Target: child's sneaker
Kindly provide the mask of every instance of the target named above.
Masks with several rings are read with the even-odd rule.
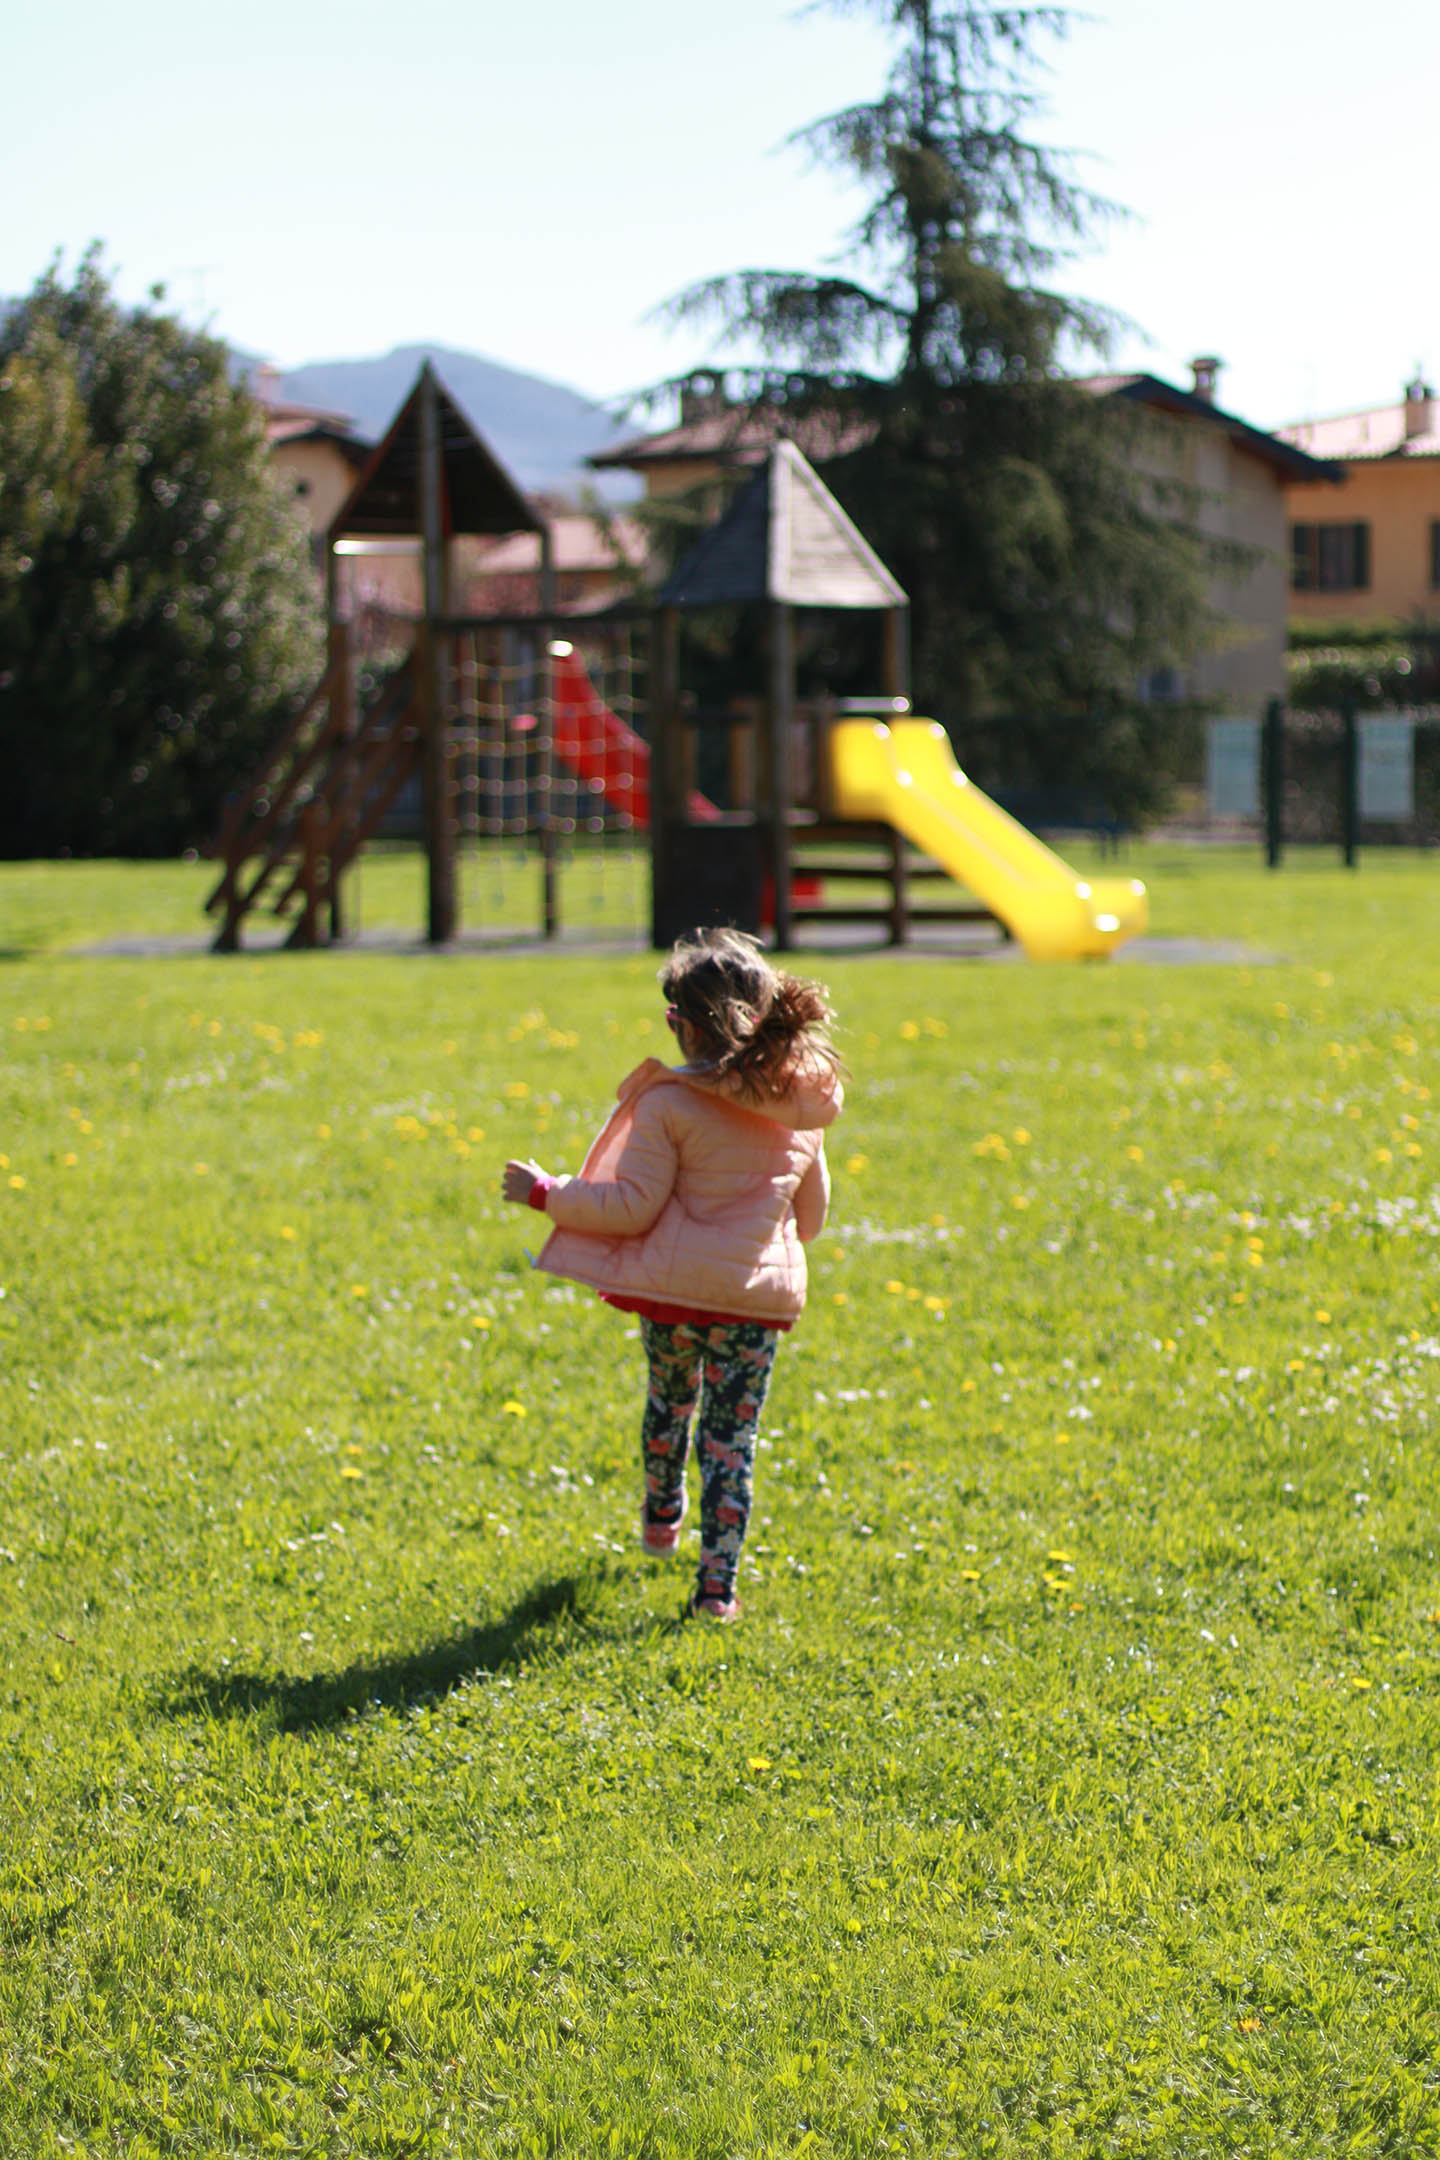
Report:
[[[675,1553],[679,1545],[681,1529],[686,1510],[685,1501],[682,1497],[678,1513],[670,1520],[652,1520],[647,1508],[642,1508],[641,1534],[643,1547],[647,1553],[657,1556],[667,1556]]]
[[[688,1617],[703,1618],[719,1623],[728,1623],[737,1619],[740,1611],[739,1600],[733,1596],[726,1597],[696,1593],[690,1599],[687,1609]]]

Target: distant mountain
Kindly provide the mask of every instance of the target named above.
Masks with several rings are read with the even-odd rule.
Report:
[[[437,346],[412,344],[377,358],[318,362],[284,372],[280,394],[299,402],[350,415],[358,432],[376,440],[390,423],[426,358],[517,481],[526,489],[573,489],[583,482],[596,485],[602,477],[585,471],[584,458],[635,431],[617,424],[606,411],[573,390],[463,351]],[[639,484],[628,476],[606,477],[602,492],[613,498],[635,495]]]

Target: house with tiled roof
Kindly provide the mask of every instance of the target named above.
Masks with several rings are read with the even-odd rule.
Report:
[[[356,433],[348,415],[297,402],[283,395],[281,371],[264,363],[252,371],[248,387],[261,410],[273,469],[296,501],[313,536],[323,536],[375,445]]]
[[[1191,695],[1250,714],[1261,700],[1284,693],[1289,603],[1288,527],[1294,501],[1327,505],[1342,487],[1344,468],[1325,456],[1253,425],[1220,405],[1216,396],[1222,362],[1209,354],[1192,361],[1192,384],[1187,390],[1144,371],[1087,378],[1090,390],[1141,407],[1156,425],[1147,431],[1143,455],[1148,466],[1193,492],[1198,526],[1207,536],[1254,551],[1253,567],[1236,576],[1216,577],[1210,600],[1223,628],[1216,648],[1197,657],[1179,680],[1168,669],[1146,686],[1154,696]],[[1310,516],[1332,514],[1327,507]]]
[[[791,440],[811,462],[818,465],[861,446],[865,433],[824,414],[795,415],[781,406],[748,406],[734,403],[726,392],[723,375],[696,373],[681,390],[678,424],[660,431],[630,438],[587,458],[588,466],[599,471],[633,471],[642,477],[648,499],[661,500],[711,491],[716,516],[725,507],[737,481],[763,464],[777,440]]]
[[[1216,583],[1212,602],[1224,625],[1218,649],[1198,657],[1186,671],[1164,670],[1141,687],[1157,700],[1197,696],[1246,709],[1284,689],[1288,590],[1288,503],[1303,493],[1326,495],[1346,477],[1341,465],[1225,411],[1215,400],[1221,362],[1207,355],[1193,362],[1193,384],[1186,390],[1143,371],[1085,378],[1085,388],[1142,407],[1157,424],[1146,432],[1142,454],[1147,469],[1192,491],[1203,531],[1256,552],[1252,569]],[[604,450],[588,462],[603,470],[628,469],[642,475],[650,500],[709,490],[717,516],[741,475],[761,463],[778,437],[791,439],[820,468],[860,446],[864,436],[821,415],[798,420],[783,409],[735,407],[725,395],[723,376],[696,376],[683,394],[678,425]]]
[[[1346,479],[1342,496],[1322,509],[1298,490],[1289,492],[1290,607],[1295,618],[1307,623],[1419,622],[1440,620],[1440,410],[1434,392],[1418,371],[1398,402],[1296,423],[1277,431],[1284,440],[1341,468]]]

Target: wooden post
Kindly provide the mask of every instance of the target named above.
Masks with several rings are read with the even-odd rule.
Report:
[[[319,867],[318,842],[322,821],[322,814],[318,803],[310,801],[301,812],[298,820],[301,861],[300,868],[302,907],[291,942],[305,949],[313,949],[319,945]]]
[[[910,690],[910,615],[908,605],[892,607],[885,613],[883,662],[885,695],[892,699],[908,698]],[[890,943],[902,946],[908,939],[909,918],[905,837],[897,827],[892,827],[889,846],[891,881]]]
[[[890,943],[897,946],[905,944],[908,936],[909,920],[905,837],[898,827],[891,826],[889,844],[892,901],[890,911]]]
[[[1353,869],[1357,866],[1359,819],[1358,760],[1358,726],[1353,700],[1346,698],[1342,704],[1341,795],[1342,850],[1345,867]]]
[[[1278,697],[1267,701],[1262,730],[1262,777],[1267,867],[1273,869],[1280,867],[1283,852],[1284,726],[1284,702]]]
[[[428,939],[431,944],[448,944],[458,928],[448,732],[446,724],[443,637],[439,623],[445,612],[445,550],[443,473],[438,386],[433,370],[427,362],[419,386],[420,455],[419,460],[419,501],[423,588],[423,616],[416,647],[423,740],[422,765],[426,845],[428,864]]]
[[[790,606],[784,602],[770,603],[769,794],[771,869],[774,887],[773,910],[775,947],[779,951],[788,951],[791,940],[790,760],[794,712],[794,657],[793,620]]]
[[[559,935],[557,856],[558,836],[554,811],[555,760],[554,747],[555,720],[554,661],[550,651],[555,603],[555,578],[551,532],[547,522],[540,530],[539,602],[541,616],[537,692],[545,728],[541,740],[541,809],[540,848],[542,867],[542,908],[544,937],[549,940]]]
[[[343,795],[348,777],[358,728],[354,696],[350,623],[339,613],[337,559],[331,547],[327,558],[328,672],[331,715],[338,717],[336,769],[337,778],[336,797]],[[332,941],[342,938],[345,932],[340,877],[335,873],[333,853],[329,881],[329,934]]]
[[[677,608],[661,608],[654,621],[649,726],[649,800],[652,865],[652,945],[658,948],[667,943],[661,928],[668,907],[667,880],[672,819],[672,731],[678,724],[680,657],[680,620]]]
[[[886,611],[883,624],[883,655],[884,693],[889,698],[910,697],[910,612],[908,606],[897,606]]]

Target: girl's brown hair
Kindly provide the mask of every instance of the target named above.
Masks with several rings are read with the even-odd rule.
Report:
[[[828,1036],[832,1015],[823,985],[773,968],[754,938],[730,928],[700,929],[679,939],[659,978],[666,998],[689,1032],[697,1062],[718,1075],[733,1076],[744,1089],[759,1096],[779,1094],[797,1072],[835,1073],[841,1062]]]

